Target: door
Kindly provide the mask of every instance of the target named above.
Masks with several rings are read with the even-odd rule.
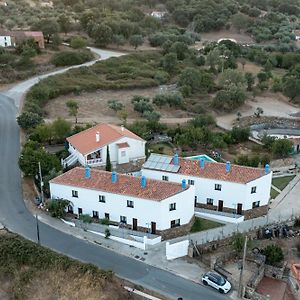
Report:
[[[78,215],[81,215],[82,213],[82,208],[78,208]]]
[[[156,234],[156,222],[151,222],[151,234]]]
[[[110,216],[109,218],[109,213],[105,213],[105,219],[109,220]]]
[[[223,211],[223,200],[219,200],[218,203],[218,211]]]
[[[137,219],[135,218],[133,218],[132,225],[133,223],[132,228],[133,230],[137,230]]]
[[[243,204],[239,203],[237,205],[237,214],[242,215],[242,205]]]

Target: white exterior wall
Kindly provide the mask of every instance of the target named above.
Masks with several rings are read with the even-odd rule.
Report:
[[[50,183],[51,199],[65,199],[71,201],[73,204],[74,213],[78,213],[78,208],[82,208],[84,214],[89,214],[92,216],[93,211],[99,211],[99,218],[105,218],[105,213],[109,213],[111,221],[120,222],[120,216],[127,216],[127,224],[132,225],[132,219],[136,218],[138,222],[137,226],[148,228],[151,228],[151,222],[156,222],[156,226],[157,230],[162,230],[169,229],[171,220],[180,219],[182,225],[188,223],[194,214],[194,189],[191,187],[184,191],[171,197],[161,201],[155,201],[137,198],[129,196],[115,194],[93,190]],[[169,204],[176,202],[176,211],[169,211]],[[134,208],[127,207],[127,200],[130,200],[134,202]],[[99,202],[99,195],[105,195],[105,203]],[[72,197],[72,190],[78,191],[78,198]]]
[[[3,47],[8,47],[13,46],[12,44],[11,37],[9,36],[0,36],[0,46]]]
[[[110,144],[109,145],[110,159],[112,163],[126,163],[126,162],[138,159],[145,159],[145,146],[146,142],[144,141],[134,139],[126,137],[122,137],[122,138]],[[76,153],[78,157],[78,161],[85,166],[87,157],[90,153],[83,155],[70,144],[69,145],[69,153],[77,152]],[[102,162],[91,165],[98,166],[105,165],[106,163],[107,145],[101,148],[98,148],[102,150]],[[130,147],[121,149],[116,145],[120,143],[125,143],[126,141]],[[121,151],[126,151],[126,157],[121,157]],[[92,153],[98,150],[98,149],[91,152]]]
[[[142,169],[142,175],[148,178],[162,180],[162,175],[168,176],[169,181],[181,183],[184,178],[188,183],[188,179],[194,180],[195,184],[195,196],[197,196],[197,203],[207,204],[207,198],[210,198],[214,200],[213,205],[218,206],[218,201],[223,199],[223,207],[237,209],[237,204],[242,203],[242,209],[245,210],[252,209],[252,203],[256,201],[260,201],[260,206],[268,204],[270,192],[272,173],[266,175],[247,184],[242,184],[218,180],[188,176],[180,174],[146,169]],[[251,186],[257,186],[257,193],[251,194]],[[215,184],[221,184],[222,186],[221,191],[215,190]]]

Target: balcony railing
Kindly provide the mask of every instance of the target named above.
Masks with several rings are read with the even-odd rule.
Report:
[[[103,159],[101,158],[95,158],[97,159],[93,159],[87,160],[87,164],[89,165],[98,164],[103,162]]]

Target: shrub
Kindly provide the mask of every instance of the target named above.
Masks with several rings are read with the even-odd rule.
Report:
[[[300,227],[300,218],[296,218],[294,222],[294,227]]]
[[[114,100],[109,100],[108,103],[109,108],[115,111],[116,112],[117,112],[123,109],[124,107],[124,105],[117,100],[113,99]]]
[[[91,60],[93,59],[93,55],[91,52],[87,51],[81,51],[77,52],[69,51],[63,51],[53,55],[53,56],[50,62],[56,66],[65,66],[78,65]]]
[[[22,129],[28,130],[29,129],[34,128],[40,124],[44,123],[43,122],[43,118],[39,115],[35,113],[31,112],[26,112],[25,110],[19,117],[18,115],[17,121],[19,125]]]
[[[263,253],[266,257],[266,263],[272,265],[278,265],[284,258],[283,252],[281,248],[277,245],[276,245],[272,244],[274,245],[269,245],[265,248],[263,249]]]
[[[101,219],[100,220],[100,224],[105,225],[109,225],[109,219],[105,218]]]
[[[244,245],[245,240],[245,236],[242,233],[238,232],[236,233],[234,233],[233,237],[232,246],[234,251],[236,251],[236,253],[240,254],[242,252]]]
[[[111,234],[109,229],[107,227],[105,230],[105,238],[108,239],[109,238]]]
[[[75,49],[85,48],[86,46],[86,40],[85,40],[82,38],[78,36],[71,38],[70,46]]]
[[[90,215],[86,214],[82,214],[79,216],[79,220],[80,220],[84,223],[88,224],[92,223],[92,217]]]
[[[64,217],[66,213],[66,209],[69,204],[69,202],[68,200],[60,199],[58,200],[50,200],[46,203],[46,207],[49,211],[52,217],[58,218],[62,218]]]

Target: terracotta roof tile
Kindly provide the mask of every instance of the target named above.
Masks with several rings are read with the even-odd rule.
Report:
[[[156,201],[160,201],[183,191],[181,184],[150,179],[146,179],[146,187],[142,189],[140,182],[142,178],[121,174],[117,174],[117,182],[113,184],[111,180],[112,174],[109,172],[95,169],[91,169],[91,178],[89,179],[85,178],[85,168],[77,167],[51,180],[50,183],[58,184],[88,189],[117,194],[124,195]],[[189,188],[188,184],[186,189]]]
[[[127,137],[139,140],[144,141],[144,140],[132,132],[127,129],[123,127],[118,126],[104,123],[102,123],[76,134],[72,136],[67,138],[67,141],[81,153],[85,155],[94,151],[121,138],[123,137]],[[100,139],[98,143],[96,140],[96,134],[98,131],[100,135]]]
[[[244,184],[254,180],[263,176],[266,174],[264,169],[242,166],[231,164],[230,172],[226,173],[226,163],[210,162],[205,161],[204,169],[201,169],[199,160],[195,160],[180,158],[179,163],[180,167],[177,173],[180,174],[203,178],[219,180]],[[165,170],[161,172],[166,172]],[[173,162],[170,163],[173,164]]]
[[[126,142],[122,143],[118,143],[117,146],[120,148],[126,148],[130,147],[128,143]]]

